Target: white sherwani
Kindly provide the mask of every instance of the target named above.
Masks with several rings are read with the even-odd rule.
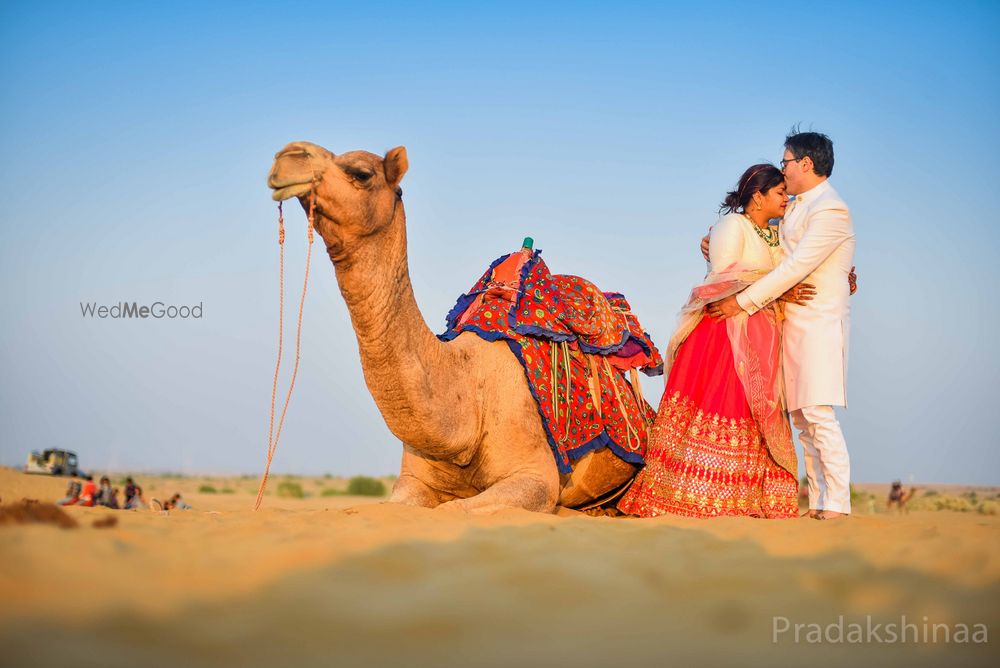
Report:
[[[846,406],[846,382],[850,317],[848,276],[853,262],[855,240],[849,209],[827,180],[799,196],[789,205],[780,229],[782,244],[789,255],[769,274],[751,285],[736,297],[740,306],[751,314],[768,304],[796,284],[804,280],[815,285],[816,297],[804,305],[786,304],[782,346],[782,360],[788,407],[793,422],[798,429],[807,476],[810,509],[850,513],[850,462],[845,440],[833,406]]]
[[[791,287],[802,281],[815,285],[816,297],[805,305],[786,304],[783,331],[783,371],[789,412],[808,406],[847,406],[846,383],[849,340],[850,306],[848,275],[853,264],[855,240],[849,208],[827,180],[798,196],[790,204],[780,227],[781,243],[788,255],[784,261],[765,277],[757,281],[737,296],[738,305],[751,314],[773,301]]]

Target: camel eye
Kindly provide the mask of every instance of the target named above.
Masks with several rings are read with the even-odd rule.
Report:
[[[366,184],[373,177],[374,173],[370,171],[364,170],[349,170],[349,173],[352,178],[362,184]]]

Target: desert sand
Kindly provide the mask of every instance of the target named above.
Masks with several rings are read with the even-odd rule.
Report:
[[[394,505],[377,498],[320,495],[339,481],[301,477],[306,499],[267,496],[261,511],[253,511],[256,479],[150,478],[139,480],[150,499],[181,491],[194,510],[163,512],[67,507],[79,527],[72,530],[37,524],[0,526],[0,666],[389,666],[554,666],[835,665],[922,666],[997,665],[1000,627],[1000,517],[972,512],[860,513],[845,521],[659,518],[650,520],[587,516],[565,510],[553,516],[513,510],[482,518]],[[0,505],[28,498],[51,502],[62,496],[67,481],[0,468]],[[847,634],[852,623],[884,626],[863,642],[834,641],[838,619]],[[968,642],[930,641],[933,624],[969,628]],[[809,643],[804,625],[797,643],[787,624],[820,625],[828,640]],[[906,642],[888,642],[884,624],[913,623]],[[988,643],[971,642],[977,624],[988,629]],[[112,516],[119,521],[111,528],[95,528],[92,522]],[[206,483],[229,494],[198,493]]]

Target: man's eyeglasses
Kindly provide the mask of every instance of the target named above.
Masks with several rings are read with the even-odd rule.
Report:
[[[788,163],[792,162],[796,162],[802,160],[807,156],[803,156],[799,158],[787,159],[783,159],[780,161],[781,169],[784,170]]]

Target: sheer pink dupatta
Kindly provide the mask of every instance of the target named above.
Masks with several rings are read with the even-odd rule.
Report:
[[[778,465],[797,477],[797,460],[785,407],[781,369],[781,317],[775,308],[764,308],[751,316],[744,312],[726,320],[727,331],[731,345],[735,368],[744,388],[751,413],[757,423],[771,455]],[[669,343],[665,357],[665,379],[669,373],[681,345],[705,316],[704,306],[739,292],[766,274],[763,270],[749,270],[735,262],[721,272],[710,273],[704,282],[693,289],[687,303],[681,310],[678,325]]]

